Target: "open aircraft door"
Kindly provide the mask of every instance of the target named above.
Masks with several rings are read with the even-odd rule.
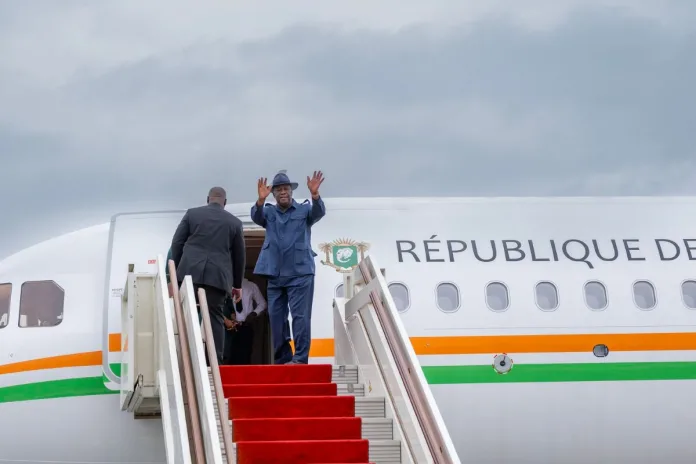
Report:
[[[123,346],[129,341],[122,339],[121,298],[129,270],[129,265],[133,264],[135,273],[145,272],[150,273],[157,273],[157,255],[167,256],[173,234],[186,210],[171,210],[150,212],[122,213],[114,215],[111,219],[107,255],[107,261],[105,277],[105,291],[103,303],[102,363],[105,383],[108,389],[119,390],[121,380],[121,354]]]

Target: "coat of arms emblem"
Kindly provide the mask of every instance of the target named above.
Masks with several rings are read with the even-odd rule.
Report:
[[[321,264],[331,266],[338,272],[342,272],[346,273],[351,271],[357,267],[360,261],[365,258],[365,253],[371,246],[364,242],[359,242],[346,238],[342,238],[329,243],[321,243],[319,246],[321,251],[325,253],[325,260],[321,260]]]

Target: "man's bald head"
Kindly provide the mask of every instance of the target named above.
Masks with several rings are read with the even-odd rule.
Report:
[[[226,191],[221,187],[214,187],[209,190],[207,201],[209,203],[217,203],[221,205],[226,205]]]

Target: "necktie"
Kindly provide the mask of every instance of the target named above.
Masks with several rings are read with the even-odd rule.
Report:
[[[237,313],[241,313],[243,311],[243,307],[242,300],[241,300],[237,302],[235,306],[235,309]]]

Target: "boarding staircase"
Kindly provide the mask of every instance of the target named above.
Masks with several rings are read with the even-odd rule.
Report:
[[[459,459],[398,315],[381,270],[373,257],[366,257],[353,272],[344,275],[345,298],[336,298],[333,305],[334,323],[335,364],[230,366],[218,366],[212,342],[210,321],[204,290],[199,290],[201,324],[198,318],[193,285],[190,276],[185,276],[181,288],[174,288],[172,299],[168,297],[164,258],[158,256],[158,274],[138,273],[130,265],[122,303],[123,354],[121,388],[121,408],[136,417],[162,415],[167,463],[246,464],[294,463],[459,464]],[[172,261],[167,263],[171,277],[177,274]],[[207,368],[204,349],[211,363]]]

